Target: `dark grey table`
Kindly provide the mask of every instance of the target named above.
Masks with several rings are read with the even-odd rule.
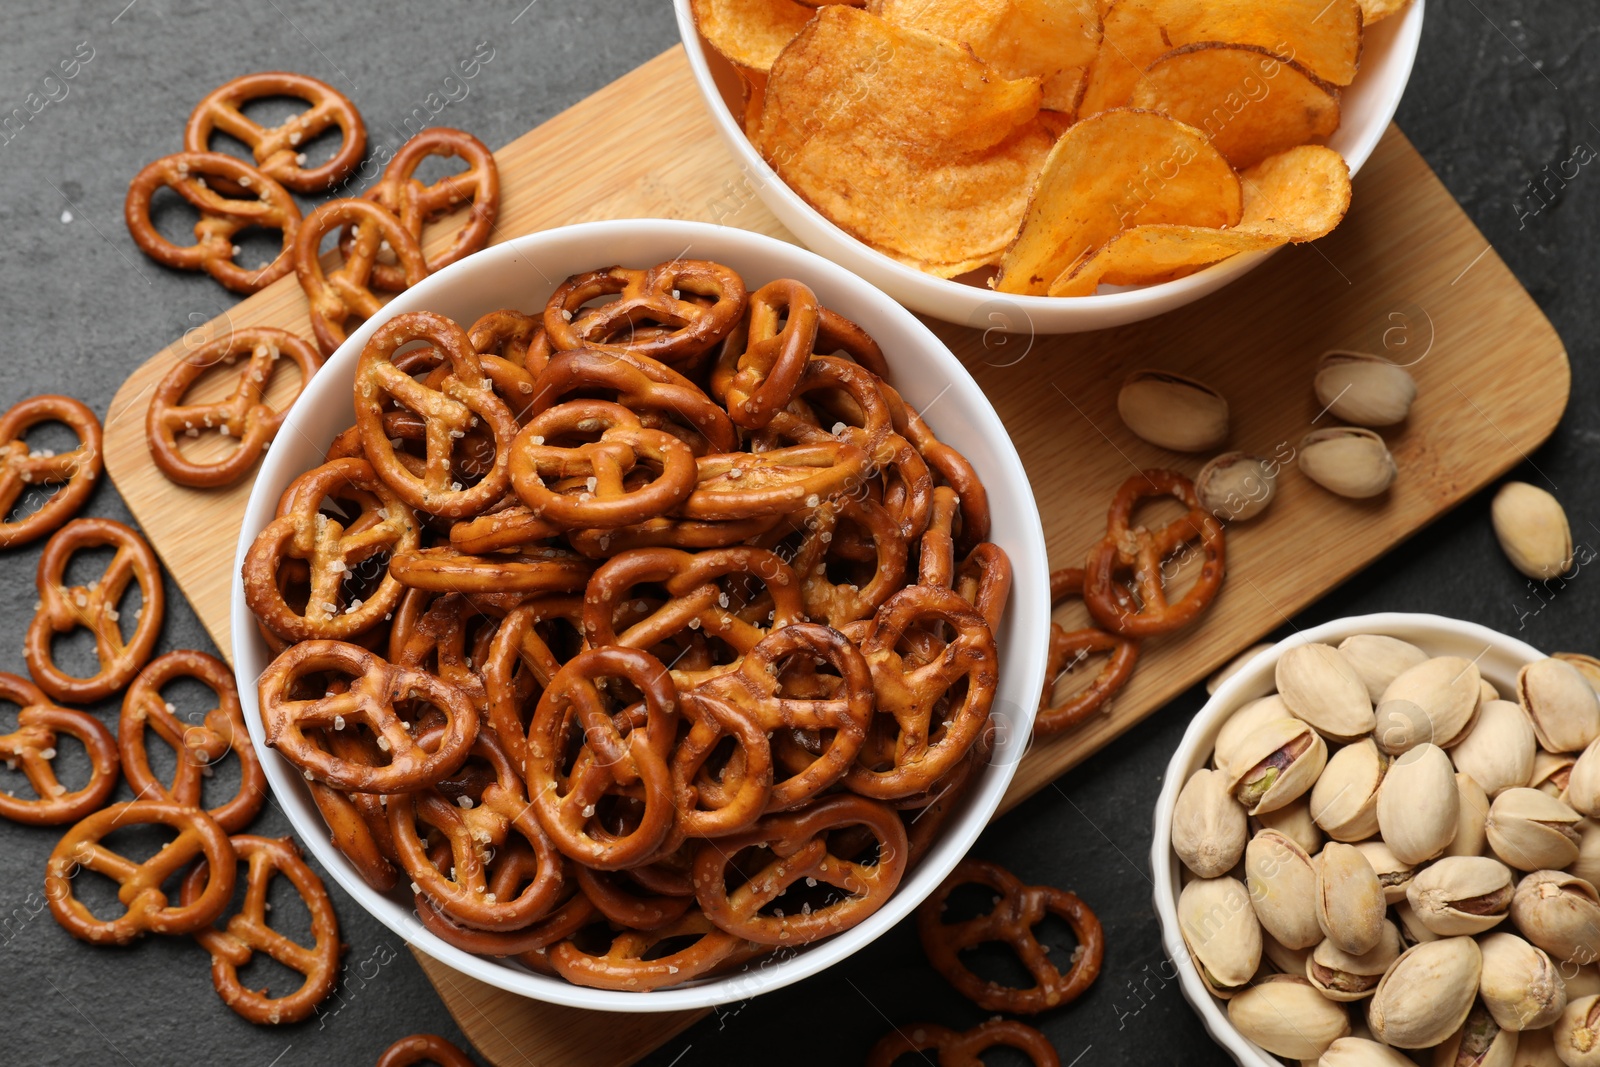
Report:
[[[8,3],[0,43],[0,119],[46,89],[55,98],[0,138],[0,409],[36,392],[68,392],[103,413],[121,380],[160,346],[233,302],[208,279],[162,270],[136,252],[120,221],[127,181],[147,161],[178,148],[185,115],[206,91],[243,71],[288,68],[325,78],[349,93],[367,117],[374,145],[398,146],[401,124],[483,40],[494,56],[436,117],[498,147],[675,43],[670,7],[662,0],[477,0],[471,3],[146,0]],[[1600,147],[1600,26],[1585,6],[1548,0],[1435,0],[1399,122],[1556,324],[1574,359],[1573,405],[1554,438],[1515,473],[1554,490],[1567,506],[1577,541],[1600,546],[1600,472],[1591,459],[1600,440],[1600,379],[1588,361],[1596,350],[1600,176],[1563,163]],[[255,1028],[226,1010],[211,990],[206,954],[185,939],[152,938],[127,949],[92,949],[69,938],[42,910],[43,862],[61,832],[0,823],[0,1055],[5,1064],[365,1064],[395,1037],[422,1029],[462,1037],[399,939],[333,890],[349,952],[339,995],[311,1022],[279,1028]],[[1072,887],[1094,905],[1107,928],[1106,971],[1088,996],[1041,1019],[1067,1064],[1225,1063],[1181,998],[1159,944],[1147,864],[1152,806],[1166,762],[1203,694],[1191,693],[990,828],[975,849],[1034,881]],[[646,1060],[657,1067],[709,1064],[854,1062],[890,1024],[926,1019],[966,1027],[984,1017],[927,970],[913,933],[904,925],[845,965],[783,993],[723,1009]],[[1496,625],[1548,649],[1599,650],[1600,589],[1589,572],[1536,591],[1501,559],[1481,496],[1440,521],[1294,621],[1297,626],[1374,609],[1433,611]],[[0,670],[22,671],[21,639],[33,605],[37,546],[5,553],[0,572]],[[161,648],[210,648],[210,642],[173,587]],[[114,489],[103,484],[88,513],[128,519]],[[255,832],[288,833],[282,811],[270,806]],[[77,76],[64,83],[43,80],[76,55]]]

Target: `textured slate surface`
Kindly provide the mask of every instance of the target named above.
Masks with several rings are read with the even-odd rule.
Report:
[[[186,0],[51,3],[11,2],[0,42],[0,115],[47,91],[56,97],[0,145],[0,350],[0,407],[51,390],[83,397],[101,414],[125,374],[172,337],[226,309],[233,298],[204,278],[161,270],[138,254],[122,227],[120,207],[129,177],[148,160],[177,149],[186,112],[205,91],[240,72],[289,67],[324,78],[348,91],[367,117],[374,146],[397,148],[412,110],[453,95],[436,117],[498,146],[674,43],[669,6],[660,0],[490,0],[454,5],[412,3],[321,5],[295,0],[239,5]],[[1556,437],[1518,469],[1518,476],[1554,489],[1567,505],[1578,542],[1600,547],[1600,475],[1591,459],[1599,439],[1594,240],[1600,233],[1600,180],[1596,174],[1600,34],[1579,6],[1530,0],[1431,5],[1421,56],[1399,122],[1558,326],[1574,360],[1573,404]],[[369,1063],[391,1039],[423,1028],[460,1036],[402,944],[335,892],[349,953],[339,996],[320,1017],[296,1026],[260,1029],[237,1019],[211,992],[205,953],[184,940],[152,939],[128,949],[91,949],[67,937],[42,910],[41,868],[59,832],[0,824],[0,1006],[7,1063],[227,1063],[257,1067]],[[977,848],[1031,880],[1071,886],[1095,906],[1108,929],[1107,971],[1091,994],[1042,1021],[1068,1064],[1224,1063],[1182,1000],[1159,946],[1146,867],[1151,809],[1165,763],[1202,695],[1191,693],[990,829]],[[647,1060],[653,1065],[854,1062],[890,1024],[925,1019],[969,1026],[983,1017],[926,969],[910,929],[901,928],[846,966],[782,994],[724,1009]],[[1533,590],[1497,554],[1482,497],[1444,519],[1298,619],[1296,626],[1369,610],[1435,610],[1511,630],[1541,646],[1594,652],[1600,593],[1586,570],[1552,588]],[[32,603],[36,547],[0,558],[0,671],[22,669],[20,645]],[[209,647],[193,616],[171,589],[162,648]],[[486,40],[495,51],[465,89],[442,80]],[[100,487],[90,513],[127,518],[112,488]],[[282,813],[269,807],[256,832],[287,833]],[[77,53],[77,76],[64,84],[43,79]]]

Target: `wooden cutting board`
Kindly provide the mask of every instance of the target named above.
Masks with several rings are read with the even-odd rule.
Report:
[[[1127,370],[1149,366],[1193,374],[1221,390],[1233,405],[1232,447],[1286,458],[1313,424],[1326,426],[1310,387],[1313,363],[1325,349],[1356,348],[1410,363],[1421,390],[1409,423],[1387,434],[1401,477],[1385,497],[1360,503],[1332,497],[1289,468],[1279,479],[1279,496],[1263,518],[1228,529],[1228,582],[1201,626],[1148,644],[1133,681],[1108,712],[1078,731],[1038,743],[1020,766],[1007,809],[1075,765],[1324,593],[1516,464],[1553,432],[1568,398],[1569,370],[1563,345],[1545,317],[1398,129],[1392,128],[1356,181],[1355,208],[1343,226],[1316,246],[1288,249],[1218,295],[1152,321],[1098,334],[1045,338],[1000,333],[1027,325],[1003,311],[971,328],[931,324],[976,376],[1010,430],[1035,488],[1054,566],[1076,565],[1103,533],[1105,509],[1118,486],[1139,468],[1168,465],[1194,475],[1201,459],[1164,452],[1135,439],[1116,418],[1114,393]],[[762,206],[705,114],[681,49],[674,48],[497,152],[504,194],[496,241],[571,222],[647,216],[710,220],[793,240]],[[195,344],[232,327],[266,323],[308,334],[305,302],[292,276],[239,303],[227,315],[158,354],[130,377],[107,412],[106,459],[113,482],[225,655],[229,652],[228,590],[247,485],[207,493],[173,486],[150,464],[143,437],[143,411],[154,382]],[[628,1064],[692,1023],[701,1013],[607,1016],[537,1003],[496,991],[424,958],[422,964],[462,1028],[496,1065]]]

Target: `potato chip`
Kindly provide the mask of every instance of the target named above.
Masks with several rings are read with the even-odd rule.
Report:
[[[1405,9],[1409,4],[1411,0],[1359,0],[1364,17],[1365,24],[1370,25],[1396,14]]]
[[[1175,48],[1204,41],[1258,46],[1296,62],[1325,82],[1339,86],[1351,84],[1357,70],[1362,44],[1362,5],[1355,0],[1117,0],[1105,15],[1103,43],[1090,72],[1089,83],[1079,112],[1083,116],[1127,104],[1137,82],[1151,63]]]
[[[1235,255],[1318,239],[1335,229],[1349,209],[1352,193],[1348,166],[1338,152],[1321,146],[1300,146],[1273,157],[1243,174],[1244,210],[1239,224],[1227,230],[1179,225],[1142,225],[1131,227],[1083,257],[1049,287],[1050,296],[1083,296],[1093,294],[1099,285],[1138,285],[1168,281]]]
[[[1004,79],[957,42],[899,27],[851,6],[826,6],[782,54],[767,81],[759,147],[783,181],[845,231],[897,255],[934,264],[959,264],[997,254],[1012,239],[1027,204],[1028,191],[1054,140],[1037,119],[1041,95],[1038,79]]]
[[[1253,46],[1201,43],[1175,49],[1154,62],[1135,87],[1129,105],[1158,111],[1203,130],[1236,169],[1243,170],[1293,147],[1329,137],[1338,129],[1341,114],[1338,90],[1311,75],[1296,63],[1275,58],[1269,51]]]
[[[766,73],[783,49],[816,14],[816,8],[790,0],[692,0],[691,8],[699,31],[709,44],[735,65]]]
[[[743,87],[744,103],[742,122],[745,134],[753,143],[757,140],[765,104],[765,93],[768,76],[762,72],[741,69],[741,83]]]
[[[1078,122],[1057,141],[1039,177],[1016,239],[1006,250],[994,288],[1007,293],[1045,295],[1049,284],[1084,254],[1104,243],[1128,226],[1149,223],[1173,223],[1212,227],[1232,226],[1241,219],[1242,195],[1239,176],[1201,131],[1169,117],[1148,111],[1117,109]]]
[[[979,58],[1009,78],[1036,76],[1043,78],[1043,106],[1050,110],[1075,112],[1088,65],[1095,59],[1101,40],[1101,17],[1096,0],[882,0],[877,12],[888,22],[955,40],[970,46]]]

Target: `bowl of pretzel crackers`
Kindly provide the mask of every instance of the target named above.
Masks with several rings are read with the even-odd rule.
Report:
[[[679,1010],[731,1002],[814,975],[881,935],[939,886],[993,814],[1026,745],[1045,672],[1050,593],[1041,523],[1024,471],[1003,425],[962,365],[913,314],[835,264],[774,238],[700,223],[634,220],[578,224],[510,241],[449,266],[396,297],[350,336],[311,381],[264,459],[243,522],[231,617],[244,713],[274,792],[315,856],[365,909],[423,951],[465,974],[532,999],[609,1011]]]

